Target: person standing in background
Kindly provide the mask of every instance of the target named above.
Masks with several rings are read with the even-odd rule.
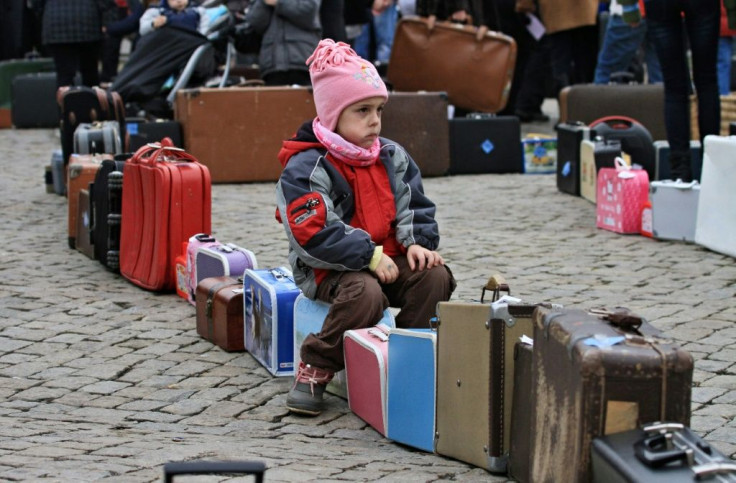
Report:
[[[665,124],[670,150],[670,164],[672,177],[687,182],[692,181],[691,154],[689,142],[691,137],[690,108],[691,78],[686,49],[689,44],[692,60],[692,79],[696,89],[698,121],[701,144],[706,135],[719,134],[721,118],[717,71],[717,59],[721,9],[719,0],[645,0],[648,27],[660,61],[664,80],[665,100]],[[702,158],[695,161],[702,164]]]
[[[102,53],[102,63],[101,82],[111,82],[117,74],[120,55],[120,50],[122,38],[127,35],[134,34],[138,32],[140,18],[145,10],[140,0],[115,0],[117,5],[116,14],[117,17],[115,21],[103,27],[105,35],[103,42]]]
[[[395,31],[398,20],[398,9],[395,0],[378,0],[374,3],[371,13],[371,21],[364,25],[362,31],[355,40],[353,44],[353,48],[360,57],[375,61],[377,65],[383,64],[387,64],[389,60]],[[375,44],[375,51],[371,48],[373,43]]]
[[[719,91],[720,95],[728,95],[731,90],[731,67],[733,52],[733,42],[736,35],[736,29],[729,27],[728,16],[726,8],[723,0],[721,0],[720,35],[719,39],[717,67]]]
[[[103,37],[103,26],[114,20],[116,6],[113,0],[33,0],[33,7],[42,11],[42,35],[43,43],[53,58],[57,77],[57,86],[72,85],[77,71],[81,74],[82,84],[88,86],[99,85],[99,74],[98,65]]]

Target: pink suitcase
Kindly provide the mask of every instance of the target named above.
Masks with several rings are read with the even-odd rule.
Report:
[[[616,159],[616,168],[601,168],[598,173],[597,180],[596,215],[596,227],[623,234],[640,233],[642,224],[642,211],[648,200],[649,186],[649,180],[647,171],[629,167],[620,157]]]
[[[196,253],[200,247],[207,247],[219,244],[214,237],[206,233],[198,233],[189,238],[186,254],[186,266],[188,285],[188,295],[187,299],[191,304],[196,306],[195,296],[197,283],[195,271],[196,265]]]
[[[380,324],[376,326],[364,329],[349,330],[344,333],[344,349],[346,382],[349,406],[352,411],[381,434],[385,436],[386,432],[386,402],[388,351],[388,328]]]

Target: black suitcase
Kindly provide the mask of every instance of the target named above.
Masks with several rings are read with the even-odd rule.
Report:
[[[129,137],[129,151],[134,152],[139,148],[149,143],[155,142],[159,142],[165,137],[169,137],[172,141],[174,146],[183,148],[181,122],[170,120],[162,120],[148,121],[144,119],[126,119],[126,126]]]
[[[621,144],[621,150],[630,156],[631,160],[631,164],[637,164],[647,171],[650,180],[654,180],[656,176],[656,167],[654,142],[650,133],[641,123],[632,118],[621,116],[609,116],[597,120],[591,123],[590,127],[595,129],[597,135],[602,137],[606,140],[618,140]]]
[[[450,174],[520,173],[524,172],[524,165],[521,141],[521,130],[519,118],[515,116],[497,116],[485,114],[470,114],[465,118],[458,118],[450,120]]]
[[[594,129],[590,129],[584,122],[576,121],[577,122],[563,123],[558,124],[556,128],[557,136],[557,154],[556,179],[557,187],[559,191],[571,194],[576,196],[580,196],[580,145],[583,140],[589,140],[594,139],[596,134]]]
[[[164,483],[171,483],[176,475],[196,475],[219,474],[242,474],[253,475],[255,483],[260,483],[264,481],[264,476],[266,468],[265,463],[254,461],[189,461],[187,462],[170,462],[165,464],[163,469],[164,473]]]
[[[17,128],[51,128],[59,126],[59,109],[55,99],[56,89],[56,74],[52,72],[30,73],[14,77],[11,86],[11,122]]]
[[[94,245],[94,258],[98,260],[109,269],[115,272],[119,271],[119,260],[120,238],[122,187],[124,163],[132,154],[122,154],[115,157],[115,160],[103,160],[99,169],[96,174],[94,182],[90,186],[90,204],[92,208],[92,241]]]
[[[600,437],[593,440],[592,447],[592,459],[593,481],[600,483],[627,482],[668,483],[706,481],[719,482],[736,482],[736,463],[715,449],[686,426],[680,423],[656,422],[635,429]]]

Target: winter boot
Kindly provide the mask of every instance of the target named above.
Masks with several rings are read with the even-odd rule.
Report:
[[[675,180],[679,179],[684,182],[688,182],[692,181],[691,159],[691,155],[690,151],[682,152],[678,152],[672,151],[670,154],[670,173],[671,179]]]
[[[288,394],[286,404],[288,409],[293,412],[306,415],[315,416],[320,414],[322,410],[323,395],[326,385],[332,380],[334,373],[322,369],[316,368],[302,362],[300,362],[293,386]]]

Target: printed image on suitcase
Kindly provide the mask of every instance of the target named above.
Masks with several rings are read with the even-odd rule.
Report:
[[[241,280],[228,276],[216,277],[206,278],[199,283],[196,288],[196,330],[200,336],[227,351],[245,351],[244,338],[243,284]]]
[[[556,184],[559,191],[580,197],[580,180],[581,146],[582,141],[589,141],[595,138],[595,131],[590,129],[587,125],[581,122],[572,122],[570,123],[561,123],[557,125],[556,130],[558,143],[557,144]]]
[[[524,169],[523,155],[521,147],[521,131],[519,119],[515,116],[491,116],[474,114],[470,117],[451,119],[450,124],[450,167],[449,174],[523,173]]]
[[[294,301],[301,292],[294,282],[291,271],[285,267],[266,269],[246,269],[243,280],[244,298],[244,328],[245,349],[274,376],[290,376],[294,374],[294,326],[293,322],[294,310]]]
[[[217,244],[208,246],[200,246],[197,250],[195,256],[195,277],[197,285],[205,278],[223,276],[231,276],[235,278],[242,277],[246,269],[257,269],[257,262],[255,254],[251,251],[230,243]]]
[[[693,368],[693,357],[670,340],[659,338],[659,331],[644,320],[624,308],[613,311],[597,310],[599,316],[580,310],[538,308],[534,311],[534,337],[532,383],[533,392],[531,422],[530,481],[591,481],[591,445],[594,438],[636,428],[643,421],[671,421],[688,425],[690,421]]]
[[[436,358],[437,334],[434,329],[393,329],[389,331],[388,346],[387,397],[386,406],[387,418],[386,436],[397,442],[430,452],[434,452],[436,393]]]
[[[542,134],[530,133],[525,136],[521,141],[524,158],[524,173],[529,174],[547,174],[556,172],[557,150],[557,139],[552,136]]]
[[[681,181],[664,180],[651,182],[649,188],[649,195],[651,202],[652,236],[659,239],[676,240],[691,242],[695,241],[695,232],[700,192],[700,184],[696,181],[685,183]]]

